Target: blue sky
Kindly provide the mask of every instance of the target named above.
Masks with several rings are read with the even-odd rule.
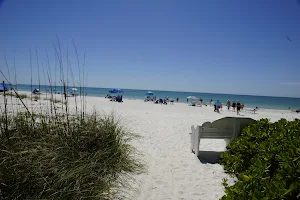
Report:
[[[88,86],[99,87],[115,87],[139,89],[150,89],[220,93],[300,97],[300,0],[291,0],[287,1],[277,0],[253,0],[249,1],[231,0],[224,1],[196,0],[183,1],[173,0],[154,0],[150,1],[132,0],[109,1],[95,0],[53,0],[49,1],[33,0],[6,0],[0,4],[0,68],[8,75],[5,65],[5,54],[9,66],[13,67],[15,61],[18,83],[30,83],[30,48],[32,53],[32,67],[35,75],[33,81],[37,83],[37,64],[35,48],[38,54],[40,68],[42,72],[41,64],[48,71],[46,55],[47,50],[50,60],[50,70],[53,78],[55,72],[59,72],[58,67],[55,71],[55,55],[53,43],[57,45],[57,36],[59,37],[65,70],[67,65],[66,58],[68,53],[76,83],[79,79],[79,72],[72,40],[76,42],[81,68],[86,54],[85,74]],[[286,40],[287,35],[292,41]],[[45,79],[41,74],[42,83]]]

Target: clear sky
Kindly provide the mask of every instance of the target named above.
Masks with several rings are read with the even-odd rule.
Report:
[[[106,0],[4,0],[0,5],[0,68],[8,74],[5,65],[5,53],[9,67],[16,66],[18,83],[30,83],[30,47],[32,54],[32,67],[35,74],[34,82],[37,82],[37,65],[35,47],[38,53],[39,65],[48,69],[46,54],[47,50],[50,60],[50,68],[52,76],[55,72],[55,56],[53,43],[57,44],[56,36],[59,37],[62,51],[64,68],[66,64],[66,56],[68,51],[71,65],[77,81],[79,71],[76,65],[76,58],[72,40],[76,43],[81,67],[86,53],[85,75],[89,86],[97,87],[170,90],[181,91],[281,96],[300,97],[300,0],[188,0],[127,0]],[[45,76],[41,75],[43,82]]]

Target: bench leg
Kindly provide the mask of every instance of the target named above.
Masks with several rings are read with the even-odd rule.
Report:
[[[191,129],[192,132],[190,133],[191,135],[190,134],[191,140],[191,148],[190,146],[191,152],[195,153],[193,152],[196,152],[194,150],[195,146],[195,142],[196,128],[195,130],[194,126],[192,126]]]
[[[195,153],[195,154],[198,158],[199,154],[199,152],[200,146],[199,148],[200,143],[200,139],[202,128],[201,129],[198,125],[197,127],[195,137],[195,142],[196,142],[194,147]]]
[[[193,130],[191,134],[190,132],[191,142],[191,148],[190,146],[191,152],[194,152],[194,145],[195,141],[194,143],[195,138],[195,134]]]

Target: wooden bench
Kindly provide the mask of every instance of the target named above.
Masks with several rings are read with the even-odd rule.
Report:
[[[203,124],[201,125],[203,126],[192,126],[191,128],[192,132],[190,133],[191,137],[191,151],[195,153],[197,157],[198,155],[199,157],[199,152],[200,146],[199,148],[201,138],[204,139],[228,139],[229,141],[234,139],[240,135],[242,129],[256,122],[256,121],[250,118],[227,117],[226,117],[221,119],[220,119],[213,122],[207,122]]]

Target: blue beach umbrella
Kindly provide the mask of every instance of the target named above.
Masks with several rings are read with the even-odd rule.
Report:
[[[108,92],[112,93],[123,93],[125,92],[121,89],[113,89]]]
[[[149,91],[145,94],[149,95],[153,95],[153,92]]]
[[[0,91],[8,90],[8,85],[1,83],[0,86]]]

